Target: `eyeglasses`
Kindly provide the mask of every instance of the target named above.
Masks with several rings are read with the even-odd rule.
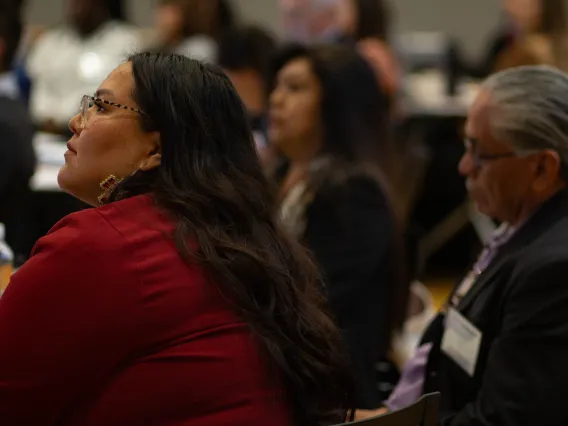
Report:
[[[99,105],[103,104],[116,107],[121,109],[128,110],[141,114],[146,114],[144,111],[120,104],[108,101],[100,98],[96,98],[85,94],[82,98],[80,106],[81,123],[81,127],[84,128],[87,122],[87,114],[89,109],[95,105]]]
[[[535,154],[540,153],[547,150],[531,149],[494,154],[481,154],[475,150],[476,141],[469,139],[464,139],[464,145],[467,153],[472,159],[475,170],[478,170],[487,162],[500,159],[513,157],[522,158]],[[566,182],[568,182],[568,166],[561,161],[559,173],[561,178]]]
[[[506,158],[520,157],[540,152],[535,150],[519,152],[511,151],[502,153],[492,154],[483,154],[478,152],[476,148],[476,143],[470,139],[465,139],[464,144],[467,155],[468,154],[471,156],[473,163],[475,169],[480,169],[484,164],[488,162]]]

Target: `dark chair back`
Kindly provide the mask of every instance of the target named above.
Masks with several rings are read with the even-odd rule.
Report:
[[[437,422],[440,399],[440,393],[431,393],[425,395],[413,404],[400,410],[382,415],[351,423],[346,423],[345,426],[349,425],[364,426],[436,426]]]

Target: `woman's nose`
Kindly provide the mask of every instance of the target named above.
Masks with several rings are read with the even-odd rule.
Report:
[[[80,113],[78,113],[70,119],[69,124],[69,129],[73,134],[78,135],[81,133],[82,128],[81,124],[82,122],[82,118]]]
[[[274,89],[270,95],[269,100],[269,105],[270,107],[274,107],[280,105],[282,101],[282,95],[280,90],[276,89]]]

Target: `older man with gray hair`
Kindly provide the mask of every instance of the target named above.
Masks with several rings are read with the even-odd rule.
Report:
[[[401,380],[385,406],[389,410],[396,410],[412,402],[428,391],[441,391],[442,400],[439,424],[445,426],[559,426],[568,424],[568,411],[565,400],[568,393],[568,216],[568,75],[550,67],[531,66],[511,69],[494,75],[485,81],[469,112],[466,125],[465,152],[459,164],[459,172],[465,176],[468,190],[480,211],[502,222],[492,241],[486,246],[468,274],[459,283],[439,316],[430,324],[415,355],[405,367]]]

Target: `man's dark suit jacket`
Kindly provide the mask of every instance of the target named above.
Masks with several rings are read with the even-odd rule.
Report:
[[[554,426],[568,425],[568,301],[568,190],[563,190],[542,206],[513,236],[497,255],[457,306],[458,311],[483,333],[476,369],[472,378],[439,349],[444,326],[443,315],[438,316],[426,331],[423,342],[435,342],[430,354],[425,392],[436,390],[443,392],[439,424],[445,426],[521,426],[525,425]]]
[[[36,237],[29,228],[29,222],[24,218],[30,213],[31,205],[31,196],[29,188],[29,182],[35,170],[35,156],[32,143],[34,128],[24,103],[18,100],[0,95],[0,221],[6,225],[7,241],[17,254],[24,257],[28,256]]]

